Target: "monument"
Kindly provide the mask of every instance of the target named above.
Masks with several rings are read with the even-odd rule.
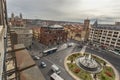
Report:
[[[102,68],[101,64],[94,59],[92,58],[92,54],[88,54],[90,55],[87,55],[80,57],[76,59],[76,64],[81,68],[91,73],[99,73],[102,69]]]

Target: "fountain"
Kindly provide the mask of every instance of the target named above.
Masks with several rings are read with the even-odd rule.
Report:
[[[76,60],[77,65],[81,68],[91,73],[97,73],[101,71],[102,69],[102,68],[101,64],[92,58],[92,54],[87,55],[89,56],[86,55],[78,58]]]

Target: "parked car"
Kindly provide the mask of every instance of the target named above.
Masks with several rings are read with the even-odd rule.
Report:
[[[45,62],[41,62],[40,66],[41,64],[41,67],[45,68],[47,66]]]
[[[39,60],[41,58],[38,56],[33,56],[34,61],[35,60]]]

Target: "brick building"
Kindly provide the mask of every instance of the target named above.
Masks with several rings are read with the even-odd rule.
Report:
[[[33,28],[33,35],[34,39],[36,39],[41,43],[47,45],[54,45],[59,44],[63,42],[66,42],[67,40],[67,32],[65,32],[64,28],[62,26],[58,25],[53,25],[45,27]]]

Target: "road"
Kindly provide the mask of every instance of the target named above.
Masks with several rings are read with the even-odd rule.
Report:
[[[102,51],[96,50],[93,49],[93,50],[89,48],[88,49],[87,47],[86,52],[94,54],[99,56],[105,59],[113,65],[119,72],[120,74],[120,66],[119,62],[120,60],[120,56],[107,51],[101,50]]]
[[[58,51],[52,54],[45,56],[41,57],[41,59],[40,60],[36,60],[36,63],[39,67],[41,71],[46,79],[46,80],[50,80],[50,76],[53,72],[52,73],[51,68],[52,64],[55,64],[60,68],[61,72],[60,76],[66,80],[74,80],[68,73],[65,69],[64,66],[64,61],[65,57],[73,52],[80,51],[81,49],[82,48],[78,48],[76,44],[73,45],[75,46],[69,47],[66,46],[67,43],[64,43],[60,45],[56,45],[59,46]],[[41,53],[38,53],[43,50],[39,49],[42,47],[36,42],[35,41],[33,47],[32,45],[31,55],[35,55],[40,56]],[[40,64],[43,60],[47,65],[47,67],[46,68],[42,68],[40,65]],[[46,49],[45,47],[44,49]]]
[[[52,54],[42,57],[40,60],[36,61],[36,63],[39,67],[41,71],[46,79],[46,80],[50,80],[50,76],[53,72],[51,70],[51,65],[54,64],[55,64],[60,68],[61,72],[60,76],[66,80],[74,80],[67,72],[64,67],[64,60],[66,56],[74,52],[79,52],[81,49],[81,47],[79,47],[76,45],[72,46],[74,47],[68,47],[70,48],[64,47],[65,48],[58,47],[62,49],[60,49],[56,52]],[[114,67],[115,65],[115,67],[120,73],[120,66],[119,62],[120,60],[120,56],[113,54],[113,53],[101,50],[101,51],[93,49],[95,50],[90,49],[92,48],[87,47],[86,50],[86,52],[94,54],[99,56],[105,59],[110,62]],[[31,49],[32,55],[35,55],[40,56],[41,53],[38,52],[43,51],[41,50],[41,46],[39,46],[39,44],[35,42],[33,46],[32,47],[32,51]],[[40,64],[43,60],[47,65],[47,66],[46,68],[42,68],[41,69]],[[64,43],[60,45],[58,46],[63,46],[64,44]],[[73,41],[71,41],[74,43],[77,43]],[[42,49],[46,48],[44,47],[42,47]]]
[[[41,61],[44,61],[47,65],[47,67],[46,68],[42,68],[40,67],[41,70],[46,79],[46,80],[50,80],[50,75],[52,74],[51,67],[52,64],[55,64],[60,68],[61,72],[60,76],[66,80],[74,80],[66,71],[64,67],[64,58],[69,54],[72,52],[73,47],[69,48],[68,48],[64,50],[59,51],[55,53],[49,55],[45,57],[44,57],[38,61],[38,63],[39,65]],[[67,77],[66,78],[66,76],[67,76]]]

